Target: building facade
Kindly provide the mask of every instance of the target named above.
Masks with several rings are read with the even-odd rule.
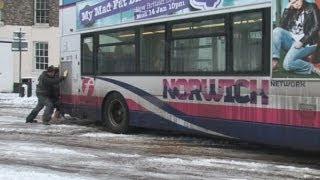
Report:
[[[1,62],[0,71],[0,92],[13,92],[15,84],[19,83],[19,76],[20,72],[19,67],[19,51],[12,51],[13,33],[20,30],[25,33],[25,38],[28,45],[27,50],[22,52],[21,64],[21,76],[22,82],[33,82],[31,86],[35,87],[37,78],[48,66],[53,65],[58,66],[59,62],[59,35],[60,37],[59,28],[59,0],[25,0],[21,1],[11,0],[0,0],[0,64]]]

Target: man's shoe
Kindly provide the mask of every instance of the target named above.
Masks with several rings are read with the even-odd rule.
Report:
[[[26,123],[37,123],[37,120],[30,120],[32,121],[27,120]]]

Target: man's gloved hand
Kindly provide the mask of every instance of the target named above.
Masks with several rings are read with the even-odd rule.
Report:
[[[65,70],[63,73],[63,77],[66,78],[67,78],[68,74],[68,70]]]

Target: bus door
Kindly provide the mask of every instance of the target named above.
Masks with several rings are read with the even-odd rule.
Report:
[[[95,89],[94,66],[93,43],[93,37],[94,36],[91,35],[87,36],[82,36],[81,41],[81,59],[80,64],[81,68],[81,82],[79,90],[79,106],[80,108],[85,110],[86,111],[81,111],[82,116],[85,117],[95,118],[97,114],[97,97],[95,94]]]
[[[68,77],[61,85],[60,91],[61,93],[61,100],[63,109],[68,113],[73,116],[77,116],[79,113],[79,107],[78,109],[79,101],[79,91],[81,87],[80,68],[80,50],[79,39],[80,39],[79,35],[74,35],[70,36],[66,36],[62,38],[61,55],[61,62],[60,73],[63,74],[67,69],[68,73]]]
[[[76,106],[78,102],[78,95],[79,83],[81,82],[77,82],[79,78],[78,79],[79,75],[75,69],[75,65],[78,58],[77,54],[72,53],[68,52],[70,53],[63,53],[62,56],[60,71],[61,75],[65,72],[63,71],[68,71],[68,76],[66,80],[62,83],[60,87],[61,97],[61,101],[63,105],[63,108],[67,108],[66,112],[68,112],[72,115],[77,113],[77,109]]]

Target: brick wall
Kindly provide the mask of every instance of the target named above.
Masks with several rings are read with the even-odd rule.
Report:
[[[49,6],[50,10],[49,15],[49,25],[51,26],[58,27],[59,25],[59,0],[49,0],[50,4]]]
[[[13,25],[26,26],[30,26],[34,25],[34,1],[36,0],[3,0],[4,2],[3,17],[4,25]],[[59,27],[59,0],[49,0],[49,10],[50,8],[49,17],[49,26]]]

